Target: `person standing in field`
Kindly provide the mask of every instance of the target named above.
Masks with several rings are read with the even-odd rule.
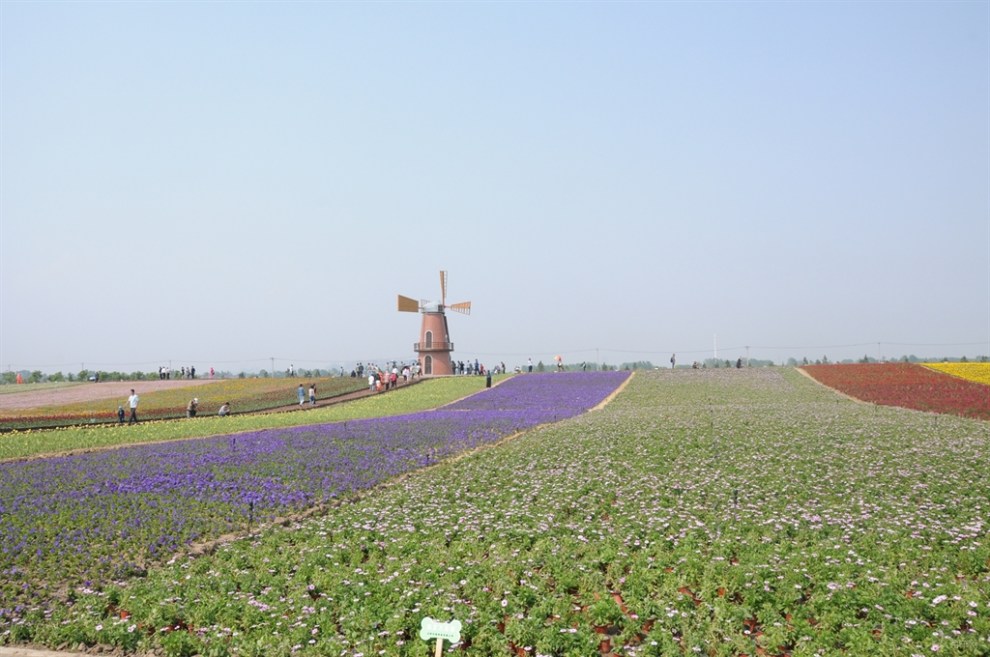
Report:
[[[671,369],[675,368],[676,360],[676,354],[672,354],[671,359],[670,357]]]
[[[300,406],[304,405],[305,399],[305,391],[303,386],[300,382],[297,389],[297,393],[299,404]]]
[[[123,425],[125,418],[125,413],[123,405],[119,405],[117,411],[118,422]]]
[[[311,405],[316,405],[316,388],[315,383],[311,383],[309,387],[309,398]]]
[[[130,410],[130,415],[128,420],[128,424],[134,423],[138,423],[137,413],[137,409],[139,401],[139,397],[135,390],[136,389],[130,389],[131,394],[128,398],[128,403]]]

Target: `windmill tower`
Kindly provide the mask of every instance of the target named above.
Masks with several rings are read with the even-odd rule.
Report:
[[[470,315],[471,301],[446,305],[447,271],[440,270],[441,298],[440,302],[420,300],[398,295],[398,310],[404,312],[421,312],[422,318],[420,341],[414,344],[414,349],[419,355],[421,370],[424,375],[449,375],[453,373],[451,354],[455,346],[450,340],[445,312],[446,308],[463,314]]]

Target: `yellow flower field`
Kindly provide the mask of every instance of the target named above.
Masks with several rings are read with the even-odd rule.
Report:
[[[990,386],[990,363],[982,362],[978,363],[968,362],[964,363],[958,362],[942,362],[940,363],[923,363],[925,367],[967,380]]]

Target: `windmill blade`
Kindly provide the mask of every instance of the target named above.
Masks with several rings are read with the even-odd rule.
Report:
[[[465,302],[460,302],[453,304],[448,307],[451,310],[467,315],[469,315],[471,310],[471,304],[470,300]]]
[[[420,304],[417,300],[402,295],[398,295],[397,306],[398,304],[398,311],[407,312],[418,312]]]
[[[440,273],[441,293],[441,305],[445,307],[446,303],[447,279],[447,271],[441,269]]]

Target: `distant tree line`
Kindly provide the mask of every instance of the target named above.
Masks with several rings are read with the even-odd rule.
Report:
[[[145,372],[137,371],[128,373],[116,371],[93,370],[83,369],[76,373],[64,373],[60,371],[50,374],[46,374],[38,370],[7,371],[0,374],[0,384],[16,384],[19,373],[24,383],[63,382],[137,381],[160,380],[158,372]],[[294,372],[295,378],[316,378],[340,376],[342,369],[301,369]],[[273,374],[264,369],[257,372],[250,373],[242,371],[237,374],[227,371],[214,372],[213,379],[246,378],[272,378]],[[277,372],[273,378],[291,378],[288,373]],[[198,375],[198,379],[206,377]]]
[[[137,381],[160,379],[157,372],[125,372],[82,369],[78,372],[46,374],[38,370],[7,371],[0,374],[0,385],[15,384],[19,373],[24,383],[63,382]],[[264,369],[257,372],[240,372],[236,374],[229,371],[214,372],[214,379],[243,378],[315,378],[345,376],[343,369],[321,369],[317,368],[280,372],[270,372]],[[709,358],[689,365],[678,364],[678,369],[691,368],[773,367],[777,364],[772,360],[740,358],[736,360]],[[625,362],[617,366],[606,363],[581,362],[563,365],[562,369],[570,371],[650,370],[659,368],[650,361]],[[860,358],[831,361],[826,355],[811,361],[807,356],[801,359],[788,358],[785,365],[791,367],[814,364],[844,363],[874,363],[882,361],[867,354]],[[920,358],[912,354],[895,359],[882,359],[886,362],[896,361],[909,363],[930,362],[990,362],[990,357],[982,355],[971,360],[965,356],[958,358]],[[540,372],[556,369],[556,363],[548,366],[541,361],[534,366],[534,370]]]
[[[858,359],[846,359],[834,362],[843,364],[862,363],[895,362],[913,363],[936,362],[976,362],[983,363],[990,362],[990,357],[983,355],[976,357],[971,361],[965,356],[957,358],[950,358],[946,357],[938,358],[920,358],[913,354],[902,356],[896,359],[879,359],[866,354]],[[829,364],[830,362],[826,355],[821,358],[811,361],[805,356],[800,362],[794,358],[789,358],[786,364],[789,366],[797,366],[815,364]]]

